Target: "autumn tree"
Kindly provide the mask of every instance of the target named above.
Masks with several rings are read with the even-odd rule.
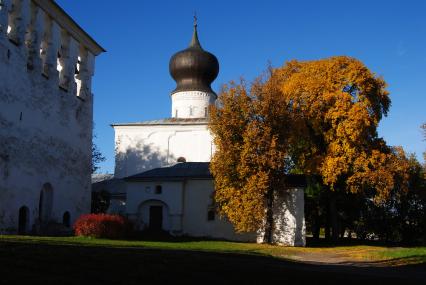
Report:
[[[216,150],[211,162],[211,170],[215,180],[215,199],[221,213],[225,214],[239,232],[248,232],[265,229],[264,242],[271,242],[271,233],[273,225],[272,207],[274,200],[274,193],[285,184],[285,174],[291,166],[288,147],[290,144],[292,128],[291,124],[292,120],[284,102],[277,84],[271,80],[264,82],[258,79],[249,89],[243,81],[239,84],[232,83],[223,88],[218,100],[219,108],[212,108],[210,118],[210,129],[214,135]]]
[[[377,134],[377,127],[382,117],[387,115],[391,103],[384,80],[373,73],[360,61],[350,57],[340,56],[320,60],[303,62],[293,61],[289,62],[281,68],[275,70],[272,76],[274,82],[278,82],[280,90],[285,102],[293,116],[303,120],[304,143],[297,145],[297,151],[292,153],[292,158],[296,166],[305,173],[318,174],[322,179],[322,183],[327,186],[330,190],[354,193],[361,193],[365,191],[374,191],[374,198],[377,203],[386,201],[395,185],[395,178],[402,175],[401,186],[403,191],[407,189],[407,166]],[[331,193],[330,198],[332,203],[330,204],[331,218],[336,219],[335,206],[333,200],[335,196]],[[336,221],[333,220],[333,237],[337,237]]]
[[[406,244],[423,243],[426,241],[426,183],[422,166],[414,154],[407,154],[399,147],[393,149],[398,159],[408,166],[408,191],[401,191],[400,187],[401,183],[399,180],[404,178],[400,177],[396,177],[396,181],[394,189],[390,193],[390,198],[384,202],[379,204],[371,202],[369,199],[365,199],[363,204],[360,208],[360,223],[363,227],[359,229],[359,236],[365,236],[365,233],[373,233],[379,238],[384,241],[402,242]]]
[[[266,80],[256,80],[249,89],[244,83],[231,85],[224,88],[219,97],[219,108],[212,108],[210,126],[217,150],[211,161],[211,169],[215,179],[216,192],[215,196],[220,212],[226,215],[239,231],[253,231],[264,227],[267,235],[273,225],[271,208],[275,191],[285,184],[284,175],[290,171],[299,171],[308,175],[320,177],[321,183],[329,189],[329,193],[341,192],[360,193],[373,192],[376,204],[387,200],[398,179],[401,191],[407,191],[407,164],[377,135],[377,126],[382,117],[387,115],[391,103],[384,80],[374,74],[361,62],[353,58],[342,56],[319,60],[299,62],[295,60],[287,63],[282,68],[270,69]],[[333,236],[337,237],[337,220],[333,220]],[[331,209],[332,219],[336,218],[335,210]],[[332,202],[335,195],[330,195]]]

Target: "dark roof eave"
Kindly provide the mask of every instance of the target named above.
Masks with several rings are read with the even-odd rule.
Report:
[[[213,180],[213,177],[192,177],[188,176],[190,177],[128,177],[123,179],[127,182],[154,182],[158,181],[165,182],[181,182],[187,180]]]

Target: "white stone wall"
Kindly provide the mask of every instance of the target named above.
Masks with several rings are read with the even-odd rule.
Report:
[[[181,92],[177,92],[171,95],[172,99],[172,112],[171,117],[176,118],[204,118],[208,116],[208,110],[209,106],[214,104],[217,98],[216,94],[212,93],[205,92],[199,91],[183,91]]]
[[[26,206],[29,211],[28,224],[25,230],[29,231],[38,220],[40,195],[42,188],[47,185],[52,188],[52,202],[49,211],[49,221],[62,223],[63,214],[68,211],[71,217],[71,223],[80,215],[90,211],[92,116],[92,107],[91,80],[94,70],[94,55],[69,34],[59,24],[62,19],[56,19],[38,6],[39,1],[50,7],[50,1],[10,0],[1,0],[0,11],[0,233],[16,233],[18,228],[19,209]],[[79,74],[74,73],[79,58]],[[58,51],[62,57],[58,61]],[[77,89],[77,79],[80,85]]]
[[[178,182],[128,182],[126,187],[127,193],[126,211],[130,219],[134,220],[137,229],[142,230],[146,228],[149,224],[149,206],[154,205],[163,205],[163,229],[167,231],[176,232],[181,232],[181,227],[182,211],[183,207],[181,197],[182,199],[182,183]],[[155,194],[155,188],[158,184],[162,186],[162,194]]]
[[[127,182],[127,211],[129,218],[133,220],[139,230],[146,229],[149,225],[149,207],[153,205],[159,205],[163,206],[163,229],[175,235],[186,235],[196,237],[206,237],[239,241],[256,241],[256,234],[236,234],[231,223],[216,215],[214,220],[208,221],[207,217],[208,211],[212,206],[213,184],[213,180],[188,180],[186,181],[162,182]],[[158,184],[162,186],[162,194],[155,194],[155,188]]]
[[[208,210],[214,206],[213,201],[213,197],[214,185],[212,180],[188,180],[185,185],[184,206],[185,204],[183,219],[183,233],[190,236],[199,237],[207,237],[230,240],[237,241],[256,241],[256,234],[254,233],[237,234],[234,229],[233,225],[224,217],[221,217],[216,213],[214,220],[208,221]]]
[[[306,243],[305,238],[306,231],[304,213],[304,188],[288,188],[278,192],[275,196],[273,209],[274,217],[273,233],[272,238],[273,243],[290,246],[305,246]],[[257,240],[259,243],[263,242],[264,232],[260,231]]]
[[[144,125],[122,126],[114,126],[115,134],[115,178],[120,178],[140,173],[155,168],[167,166],[175,163],[179,157],[184,157],[187,162],[209,162],[214,151],[211,133],[207,128],[207,124],[186,124],[184,125]]]

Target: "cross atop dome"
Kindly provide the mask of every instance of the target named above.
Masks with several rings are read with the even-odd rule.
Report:
[[[194,13],[194,22],[193,26],[194,28],[193,30],[193,34],[189,47],[196,47],[202,49],[201,45],[198,38],[197,25],[197,17],[195,11]]]

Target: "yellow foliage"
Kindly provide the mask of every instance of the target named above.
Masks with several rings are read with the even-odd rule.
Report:
[[[405,185],[407,180],[407,160],[401,148],[390,149],[377,134],[377,126],[382,117],[386,115],[390,106],[390,100],[384,80],[374,74],[361,62],[353,58],[342,56],[319,60],[299,62],[295,60],[288,62],[282,67],[270,70],[266,80],[257,79],[248,89],[244,81],[238,84],[232,82],[223,88],[219,96],[219,108],[212,107],[209,127],[214,135],[216,150],[211,163],[211,170],[215,179],[215,198],[221,213],[226,215],[238,231],[251,231],[259,229],[265,221],[265,217],[268,194],[282,187],[284,174],[296,169],[306,174],[313,174],[321,176],[324,184],[329,186],[331,190],[346,190],[354,193],[374,190],[376,202],[387,200],[398,176],[398,183]]]
[[[377,202],[388,198],[391,190],[394,186],[394,180],[397,174],[407,172],[407,166],[404,162],[399,149],[391,150],[377,135],[377,126],[383,115],[387,115],[390,104],[389,94],[386,90],[386,84],[382,78],[375,75],[361,62],[353,58],[341,56],[321,60],[301,62],[293,61],[275,70],[273,75],[281,79],[280,90],[291,110],[298,117],[303,118],[310,145],[304,149],[309,155],[304,155],[299,159],[295,158],[299,167],[310,173],[315,173],[321,176],[324,184],[328,185],[333,189],[337,187],[355,193],[365,190],[375,190]]]

